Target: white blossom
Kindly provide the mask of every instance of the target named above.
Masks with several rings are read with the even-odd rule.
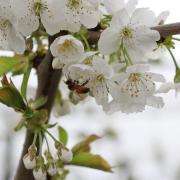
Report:
[[[37,150],[36,146],[32,145],[28,148],[28,152],[23,158],[23,162],[26,169],[31,169],[35,168],[36,164],[36,154]]]
[[[61,149],[61,154],[60,158],[62,161],[67,163],[72,161],[73,157],[73,155],[72,151],[64,148]]]
[[[136,1],[138,0],[130,0],[126,3],[125,4],[125,0],[104,0],[104,5],[106,9],[109,14],[113,15],[120,10],[124,9],[124,8],[126,9],[128,13],[132,13],[135,9],[138,2]]]
[[[168,93],[172,90],[175,90],[177,96],[180,91],[180,83],[175,83],[169,82],[167,83],[162,84],[158,90],[157,89],[156,93]]]
[[[36,159],[34,156],[32,159],[29,153],[27,154],[23,157],[23,162],[26,169],[31,169],[35,168],[36,164]]]
[[[19,54],[21,54],[24,52],[25,48],[25,41],[21,34],[18,32],[15,26],[16,24],[16,20],[12,11],[9,0],[5,1],[4,0],[0,0],[0,48],[4,49],[5,50],[12,50]]]
[[[60,69],[64,67],[64,66],[68,66],[72,64],[75,64],[83,60],[84,58],[84,47],[82,43],[82,42],[70,35],[65,35],[67,36],[62,36],[56,39],[55,40],[52,44],[50,48],[51,50],[52,55],[55,57],[52,65],[54,69]]]
[[[106,60],[101,58],[97,56],[94,56],[92,63],[92,73],[90,78],[89,76],[89,82],[87,86],[89,87],[90,91],[95,99],[98,105],[102,105],[104,108],[107,104],[109,99],[109,86],[111,86],[111,80],[110,80],[114,74],[113,68],[108,64]]]
[[[153,12],[148,9],[144,8],[140,8],[135,10],[131,17],[129,15],[125,9],[119,11],[114,15],[109,28],[108,28],[103,32],[102,33],[98,44],[100,52],[105,55],[108,55],[114,52],[116,52],[121,48],[122,51],[126,51],[126,52],[133,62],[141,62],[145,60],[145,56],[147,52],[150,52],[157,48],[157,44],[156,42],[160,39],[160,35],[158,31],[152,30],[150,29],[149,25],[151,25],[154,19],[150,17],[153,15]]]
[[[11,0],[12,7],[18,20],[18,22],[17,26],[24,36],[27,36],[38,29],[40,23],[39,22],[39,17],[47,32],[51,35],[52,35],[59,32],[60,30],[60,23],[59,23],[61,16],[60,11],[61,13],[62,7],[60,1],[61,0],[15,0]]]
[[[81,25],[83,25],[88,28],[95,28],[100,20],[99,5],[99,0],[59,0],[60,3],[62,7],[60,12],[63,19],[60,23],[61,25],[61,29],[66,30],[68,30],[72,32],[76,32],[80,30]]]
[[[70,108],[70,104],[68,100],[63,100],[60,102],[56,102],[53,108],[53,113],[55,117],[65,116],[66,115],[70,113],[71,109]]]
[[[145,105],[154,107],[159,108],[163,107],[164,104],[162,98],[160,97],[155,96],[156,92],[156,83],[154,82],[165,82],[165,80],[163,76],[159,74],[148,72],[149,68],[149,66],[144,64],[139,64],[128,67],[125,73],[122,73],[113,77],[113,80],[117,83],[111,90],[111,94],[113,98],[113,100],[110,104],[109,108],[110,108],[109,112],[121,111],[125,113],[141,112],[145,109]]]
[[[48,167],[47,171],[50,176],[53,176],[57,174],[57,168],[56,164],[52,163],[50,163]]]
[[[47,178],[47,174],[45,170],[44,171],[41,167],[37,169],[35,168],[33,171],[33,173],[35,180],[46,180]]]

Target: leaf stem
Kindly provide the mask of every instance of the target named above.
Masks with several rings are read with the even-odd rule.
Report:
[[[44,137],[47,145],[48,151],[49,153],[50,151],[50,147],[48,141],[48,140],[45,134],[44,133]]]
[[[38,133],[36,132],[35,132],[33,140],[33,145],[37,144],[36,143]]]
[[[55,142],[59,142],[49,131],[45,130],[45,131]]]
[[[88,51],[92,50],[91,49],[89,44],[86,38],[83,34],[81,34],[81,38],[82,38],[85,44]]]
[[[175,57],[173,53],[169,47],[167,45],[166,47],[172,58],[175,66],[177,70],[178,68],[179,70],[179,67]]]
[[[178,38],[176,38],[172,37],[173,40],[180,41],[180,39]]]
[[[42,155],[42,143],[43,145],[42,139],[42,135],[40,131],[39,136],[39,155]]]

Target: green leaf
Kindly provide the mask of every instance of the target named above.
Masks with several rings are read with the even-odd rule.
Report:
[[[22,118],[17,125],[14,130],[17,132],[18,131],[22,129],[25,124],[25,120],[26,119]]]
[[[79,143],[72,148],[72,150],[73,154],[77,154],[81,152],[89,152],[90,150],[90,144],[95,141],[101,138],[100,136],[95,135],[91,135],[89,136]]]
[[[0,59],[0,76],[2,76],[7,73],[11,71],[13,68],[14,70],[14,68],[18,63],[17,59],[13,57],[9,57],[1,56]]]
[[[68,139],[68,133],[67,132],[63,127],[59,126],[58,128],[59,134],[59,139],[62,144],[67,145]]]
[[[71,163],[69,164],[73,165],[87,167],[95,169],[104,171],[108,172],[112,172],[111,166],[110,166],[108,162],[99,155],[94,155],[90,153],[86,152],[85,152],[75,155]]]
[[[40,108],[46,104],[48,100],[48,97],[46,96],[40,96],[38,99],[34,100],[30,100],[30,102],[29,103],[31,108],[35,110]]]
[[[27,89],[28,81],[30,76],[31,70],[31,69],[30,67],[27,71],[27,72],[24,73],[23,81],[21,87],[21,93],[24,99],[25,98],[26,100]]]
[[[24,111],[26,108],[26,106],[23,100],[23,99],[20,94],[15,88],[9,87],[4,87],[0,89],[0,102],[12,108],[13,108],[17,111]]]
[[[2,87],[0,89],[0,102],[16,110],[17,111],[24,112],[26,109],[27,108],[25,103],[24,102],[23,98],[12,82],[11,80],[10,83],[8,81],[5,75],[1,81]]]

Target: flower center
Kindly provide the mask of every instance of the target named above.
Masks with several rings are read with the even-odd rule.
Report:
[[[100,75],[97,76],[97,80],[99,81],[103,81],[104,80],[104,76],[100,74]]]
[[[82,0],[68,0],[68,7],[71,9],[79,9],[82,3]]]
[[[48,7],[42,3],[41,0],[37,0],[34,4],[33,9],[37,17],[38,16],[39,16],[42,11]]]
[[[63,44],[64,47],[68,47],[72,46],[72,41],[68,40],[65,40],[65,42]]]
[[[127,26],[123,28],[121,33],[122,37],[127,39],[128,38],[133,38],[133,29],[131,29],[131,28]]]
[[[149,92],[153,89],[154,89],[155,85],[155,84],[152,80],[152,79],[149,75],[145,74],[147,75],[142,75],[138,73],[131,73],[127,81],[125,82],[124,83],[121,89],[122,94],[123,93],[127,93],[132,97],[139,97],[141,94]]]
[[[63,53],[64,54],[66,52],[71,52],[74,47],[73,46],[73,42],[70,40],[66,40],[62,43],[64,44],[59,45],[58,49],[58,53],[61,53],[59,54]]]
[[[2,19],[0,21],[0,28],[3,29],[7,29],[11,24],[8,20]]]

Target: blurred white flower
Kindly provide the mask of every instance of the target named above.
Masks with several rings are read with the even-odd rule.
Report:
[[[104,0],[104,4],[106,9],[108,13],[112,15],[119,11],[120,10],[124,9],[124,8],[126,9],[128,13],[132,13],[135,9],[137,4],[138,4],[137,0],[130,0],[126,3],[125,4],[125,0]]]
[[[48,166],[48,167],[47,171],[50,176],[53,176],[57,174],[57,168],[56,164],[52,163],[51,162]]]
[[[60,158],[62,161],[67,163],[72,161],[73,157],[73,155],[72,151],[64,148],[61,149],[61,154]]]
[[[52,65],[54,69],[60,69],[64,67],[65,66],[67,67],[72,64],[75,64],[83,60],[84,58],[84,54],[85,54],[84,50],[84,46],[83,46],[82,42],[70,35],[64,35],[66,36],[62,36],[56,39],[55,40],[52,44],[50,48],[52,54],[55,58]]]
[[[5,0],[0,0],[0,48],[4,49],[5,50],[12,50],[19,54],[21,54],[24,52],[25,48],[25,40],[16,28],[16,20],[12,11],[10,3],[10,0],[4,1]]]
[[[156,89],[156,85],[155,82],[165,82],[165,80],[163,76],[159,74],[148,72],[146,72],[150,70],[148,65],[140,64],[136,64],[138,65],[129,66],[126,71],[126,73],[122,73],[113,77],[113,80],[118,83],[110,90],[113,100],[110,104],[109,107],[109,112],[121,111],[125,113],[142,112],[145,108],[146,105],[154,107],[159,108],[163,107],[164,104],[162,98],[160,97],[155,96]]]
[[[37,169],[36,167],[33,171],[33,173],[35,180],[46,180],[47,178],[47,174],[45,170],[44,171],[41,167]]]
[[[45,0],[12,0],[11,3],[13,10],[15,13],[17,20],[18,18],[18,22],[17,26],[23,35],[26,36],[30,35],[30,34],[38,29],[40,23],[39,22],[39,17],[48,34],[52,35],[59,32],[60,30],[60,26],[59,22],[61,17],[61,13],[62,8],[61,4],[59,0],[53,0],[49,1]]]
[[[63,17],[63,19],[64,20],[60,21],[61,27],[61,29],[70,31],[72,32],[76,32],[80,30],[81,25],[83,25],[88,28],[95,28],[100,20],[99,5],[100,4],[99,0],[59,0],[59,1],[61,5],[61,9],[60,14],[61,12],[61,17]]]
[[[55,117],[65,116],[66,115],[70,113],[71,109],[70,108],[70,104],[69,100],[63,100],[60,102],[56,102],[53,108],[53,113]]]
[[[112,84],[111,79],[112,78],[114,74],[114,70],[113,70],[112,66],[110,66],[106,60],[101,58],[97,56],[94,56],[92,63],[92,73],[90,77],[89,76],[89,81],[87,87],[89,87],[90,91],[95,99],[98,105],[102,105],[103,107],[107,105],[109,98],[109,89],[111,85]]]
[[[36,164],[36,159],[34,156],[32,159],[29,153],[27,154],[23,157],[23,162],[26,169],[31,169],[35,168]]]
[[[124,9],[120,11],[119,11],[114,15],[109,28],[108,28],[103,32],[102,33],[98,44],[100,52],[105,55],[108,55],[114,52],[117,52],[121,47],[121,50],[127,53],[132,62],[141,62],[147,59],[145,56],[147,52],[150,52],[157,48],[157,44],[156,42],[160,39],[160,35],[158,31],[152,30],[151,30],[149,26],[151,25],[154,18],[151,17],[154,13],[148,9],[144,8],[140,8],[135,10],[131,17],[129,16],[128,12]]]
[[[28,150],[28,152],[23,158],[23,162],[26,169],[31,169],[35,168],[36,164],[36,156],[37,148],[33,145],[31,145]]]

